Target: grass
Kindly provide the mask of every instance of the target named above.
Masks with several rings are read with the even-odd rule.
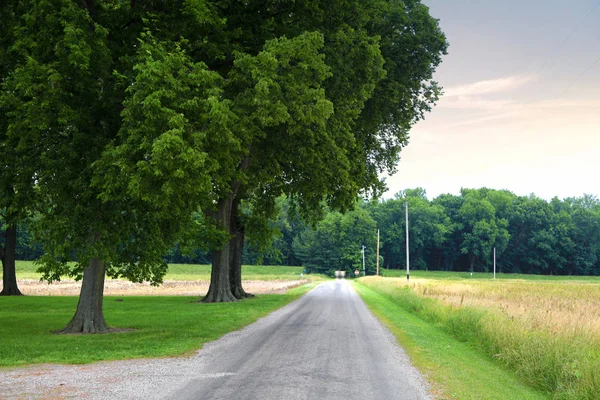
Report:
[[[564,281],[583,283],[600,283],[600,276],[575,276],[553,275],[508,274],[502,273],[496,273],[496,280],[515,280],[540,281],[553,281],[566,282]],[[471,276],[470,272],[439,271],[411,270],[410,273],[411,278],[418,278],[444,280],[489,280],[493,279],[493,273],[475,272]],[[402,269],[382,269],[383,277],[401,277],[406,278],[406,270]]]
[[[294,280],[299,279],[304,269],[303,267],[277,266],[243,266],[242,273],[244,280]],[[210,280],[211,266],[207,265],[181,264],[170,264],[169,269],[164,278],[166,280]],[[16,265],[17,279],[39,279],[41,275],[35,271],[39,268],[32,261],[17,261]],[[310,279],[319,279],[314,275],[310,275]]]
[[[285,294],[265,295],[235,303],[202,304],[194,297],[106,297],[104,301],[104,312],[108,324],[115,328],[131,328],[135,331],[98,335],[59,335],[51,333],[65,326],[73,315],[77,302],[77,297],[0,297],[0,366],[15,366],[36,363],[55,363],[80,364],[103,360],[114,360],[145,357],[162,357],[188,354],[227,333],[243,327],[296,299],[313,287],[313,283],[292,289]]]
[[[472,276],[470,272],[436,271],[410,270],[410,278],[416,278],[446,280],[453,280],[457,281],[468,280],[490,280],[494,278],[493,272],[473,272]],[[576,282],[579,283],[600,283],[600,276],[583,276],[561,275],[539,275],[517,274],[508,274],[496,273],[496,280],[514,280],[516,279],[530,281]],[[406,278],[406,269],[382,269],[383,276],[387,278]]]
[[[518,379],[516,375],[498,364],[468,343],[459,341],[443,329],[423,319],[416,313],[411,310],[406,301],[411,295],[408,290],[389,293],[381,290],[372,280],[360,279],[355,288],[373,312],[385,323],[405,349],[416,367],[421,370],[432,385],[436,397],[444,399],[463,399],[518,400],[549,399],[549,396],[530,387]]]
[[[472,279],[454,280],[414,279],[408,287],[405,279],[395,279],[365,278],[362,282],[424,320],[483,353],[514,372],[526,382],[558,399],[597,399],[600,392],[600,327],[600,285],[588,282],[566,281],[482,280]]]
[[[304,269],[303,267],[277,266],[248,266],[246,265],[242,267],[242,275],[244,280],[294,280],[299,279]],[[175,264],[170,264],[169,269],[164,279],[171,280],[210,280],[211,265]]]

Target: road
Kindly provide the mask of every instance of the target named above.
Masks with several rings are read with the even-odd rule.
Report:
[[[205,347],[201,353],[203,360],[197,377],[168,397],[176,399],[201,399],[205,400],[256,399],[276,400],[293,399],[345,400],[360,399],[428,399],[423,379],[409,363],[405,354],[397,345],[393,337],[375,318],[346,280],[337,280],[323,283],[300,299],[243,330],[227,336]]]

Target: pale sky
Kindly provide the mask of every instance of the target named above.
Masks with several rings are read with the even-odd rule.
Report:
[[[438,68],[435,78],[444,88],[445,93],[431,113],[412,129],[409,145],[402,151],[397,173],[386,179],[389,187],[386,198],[405,188],[423,187],[430,198],[446,193],[458,194],[461,187],[507,189],[518,195],[535,194],[543,198],[578,196],[589,193],[600,197],[600,0],[424,0],[432,16],[438,18],[450,44],[448,54]]]

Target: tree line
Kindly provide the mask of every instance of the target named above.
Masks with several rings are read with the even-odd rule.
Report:
[[[432,77],[448,45],[438,23],[419,0],[336,0],[325,2],[266,0],[180,0],[154,1],[114,0],[7,0],[0,3],[0,212],[3,218],[3,241],[0,251],[3,267],[3,295],[19,294],[15,273],[16,228],[24,223],[44,249],[39,261],[43,279],[53,281],[67,275],[83,281],[75,316],[62,332],[108,332],[102,309],[104,278],[108,277],[160,283],[168,267],[164,257],[175,247],[209,249],[212,267],[210,288],[204,302],[236,301],[247,296],[241,285],[242,243],[247,239],[264,248],[279,195],[286,195],[306,221],[317,221],[328,209],[343,211],[351,208],[357,196],[377,196],[385,190],[381,175],[394,171],[401,149],[407,144],[410,128],[433,108],[442,90]]]
[[[380,267],[388,269],[406,269],[405,206],[408,201],[411,269],[487,272],[492,270],[493,248],[497,249],[497,272],[554,275],[600,275],[600,199],[591,195],[573,198],[545,200],[535,196],[518,196],[506,190],[480,189],[462,189],[460,195],[444,194],[431,200],[427,198],[425,190],[418,188],[405,190],[386,200],[357,201],[353,209],[343,213],[327,209],[323,219],[313,224],[302,219],[289,198],[283,197],[276,199],[276,215],[264,228],[249,235],[243,243],[242,263],[249,264],[304,266],[307,271],[330,274],[336,270],[344,270],[351,276],[356,269],[362,272],[362,246],[365,246],[366,274],[375,274],[377,231],[380,230]],[[164,256],[166,263],[210,263],[211,252],[200,248],[186,249],[174,244]],[[17,230],[17,258],[37,260],[43,252],[41,244],[33,242],[31,234],[24,225]],[[250,209],[245,208],[241,214],[247,219],[251,218]]]
[[[462,189],[459,195],[443,194],[431,200],[427,198],[425,190],[418,188],[399,192],[390,200],[358,201],[353,211],[342,214],[332,210],[313,228],[290,214],[285,199],[281,199],[281,216],[273,224],[281,234],[273,243],[266,262],[305,266],[312,270],[327,272],[337,269],[351,271],[362,268],[361,246],[366,245],[365,260],[368,274],[375,273],[377,230],[380,229],[380,266],[389,269],[406,269],[405,206],[408,202],[409,216],[409,248],[411,269],[488,272],[492,270],[494,247],[497,255],[497,272],[557,275],[600,275],[600,202],[597,197],[590,195],[572,198],[545,200],[535,196],[518,196],[507,190],[479,189]]]

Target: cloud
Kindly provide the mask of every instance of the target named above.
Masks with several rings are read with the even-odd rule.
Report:
[[[479,97],[463,96],[459,96],[445,97],[440,100],[440,106],[449,108],[466,109],[496,110],[502,110],[507,108],[514,104],[514,102],[510,100],[487,100]]]
[[[464,85],[446,88],[445,91],[444,97],[465,96],[474,96],[501,92],[514,89],[522,86],[533,79],[533,76],[523,76],[517,75],[502,78],[480,81]]]
[[[439,104],[445,107],[471,109],[473,111],[457,123],[444,124],[446,128],[453,128],[469,126],[489,126],[492,122],[498,125],[507,123],[511,124],[522,125],[521,130],[529,126],[569,118],[576,118],[580,122],[588,117],[598,121],[597,111],[600,107],[600,99],[552,99],[528,102],[510,101],[497,100],[491,101],[474,98],[457,97],[451,101],[450,100]]]
[[[453,110],[460,110],[460,120],[446,125],[448,127],[475,126],[485,124],[486,128],[491,124],[508,124],[528,125],[542,121],[562,119],[569,115],[586,116],[600,108],[600,101],[595,97],[565,97],[534,99],[536,92],[532,91],[534,87],[524,88],[524,86],[535,79],[535,75],[514,75],[496,79],[486,80],[447,88],[446,93],[440,100],[438,107]]]

